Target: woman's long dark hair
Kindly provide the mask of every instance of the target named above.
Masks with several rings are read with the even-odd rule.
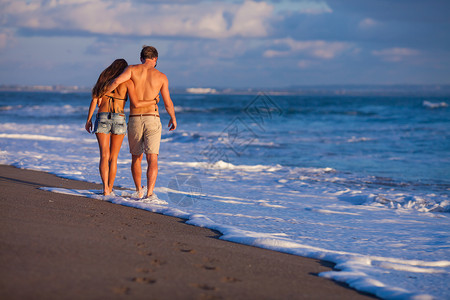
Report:
[[[125,59],[117,59],[101,73],[97,81],[97,82],[92,90],[92,97],[99,98],[105,94],[106,89],[114,80],[117,77],[124,71],[128,64]]]

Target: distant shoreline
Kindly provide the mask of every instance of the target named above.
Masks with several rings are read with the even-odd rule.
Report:
[[[171,88],[171,93],[176,94],[209,95],[255,95],[259,93],[263,93],[269,95],[301,95],[346,96],[381,95],[390,96],[405,96],[409,95],[422,96],[450,96],[450,84],[446,85],[441,85],[328,85],[306,86],[297,86],[286,88],[273,89],[267,88],[257,89],[259,88],[250,88],[246,89],[240,88],[208,88],[198,87],[180,88],[182,87]],[[0,85],[0,91],[5,92],[46,92],[69,93],[91,93],[91,87],[54,85],[34,85],[30,86],[18,85]]]

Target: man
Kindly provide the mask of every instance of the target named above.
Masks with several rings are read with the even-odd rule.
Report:
[[[158,158],[161,136],[161,124],[158,110],[159,94],[160,92],[167,112],[171,118],[168,125],[170,131],[175,130],[177,126],[175,115],[174,106],[169,94],[168,80],[165,74],[155,69],[158,57],[158,52],[154,47],[148,46],[144,46],[141,52],[140,58],[142,64],[128,66],[121,75],[118,76],[109,87],[106,91],[112,91],[120,84],[131,79],[135,87],[135,94],[138,100],[154,100],[153,104],[142,107],[133,104],[134,101],[130,101],[130,113],[128,127],[128,136],[130,151],[132,155],[132,161],[131,170],[137,193],[139,198],[143,197],[144,192],[141,185],[141,161],[145,152],[148,166],[147,171],[147,191],[146,198],[153,200],[157,199],[153,192],[155,186],[158,170]]]

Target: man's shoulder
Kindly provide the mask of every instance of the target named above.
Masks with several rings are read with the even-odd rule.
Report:
[[[163,80],[167,80],[167,76],[162,72],[156,69],[154,69],[154,73],[156,76],[157,77]]]
[[[142,64],[137,64],[133,65],[129,65],[128,68],[132,70],[134,69],[138,69],[142,68]]]
[[[134,65],[129,65],[128,68],[132,76],[140,76],[145,70],[142,65],[143,64],[138,64]]]
[[[154,70],[156,70],[158,75],[164,78],[166,78],[166,75],[162,72],[156,69]]]

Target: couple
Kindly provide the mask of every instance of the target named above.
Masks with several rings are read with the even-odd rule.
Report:
[[[169,122],[170,131],[175,130],[177,126],[173,103],[170,97],[167,78],[165,74],[155,69],[158,57],[158,51],[153,47],[144,45],[140,57],[142,64],[129,66],[124,59],[117,59],[101,73],[97,82],[92,91],[92,99],[85,128],[89,133],[94,132],[97,138],[100,150],[100,158],[99,169],[103,185],[103,194],[108,195],[112,192],[117,169],[117,159],[127,128],[124,110],[128,95],[130,102],[130,113],[128,125],[128,138],[130,151],[132,155],[131,170],[138,197],[144,197],[144,190],[141,184],[141,162],[145,152],[148,166],[147,171],[147,191],[145,198],[152,200],[158,198],[153,194],[159,166],[157,162],[160,144],[162,128],[158,111],[159,93],[161,93],[166,110],[171,118]],[[94,130],[92,131],[92,117],[97,105],[99,107],[95,122]]]

